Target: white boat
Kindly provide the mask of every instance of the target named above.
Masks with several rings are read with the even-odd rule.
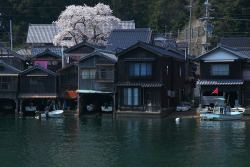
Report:
[[[102,111],[105,112],[112,112],[112,106],[101,106]]]
[[[35,106],[26,106],[25,109],[25,111],[29,112],[33,112],[36,111],[37,107]]]
[[[87,105],[87,111],[91,112],[95,110],[96,109],[95,105],[91,104],[89,105]]]
[[[245,109],[240,109],[242,110],[236,109],[233,110],[229,107],[216,107],[211,111],[205,111],[205,112],[201,110],[200,112],[200,116],[202,120],[216,120],[220,121],[227,120],[241,120]]]
[[[58,118],[63,117],[63,112],[65,111],[61,110],[54,110],[56,111],[47,112],[46,114],[46,111],[43,115],[42,113],[41,116],[43,118],[49,117],[47,118]]]

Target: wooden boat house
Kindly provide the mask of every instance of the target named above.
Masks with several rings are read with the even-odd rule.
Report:
[[[18,96],[20,100],[20,111],[24,111],[24,114],[28,114],[30,113],[34,114],[34,111],[44,111],[46,107],[54,107],[54,109],[56,104],[57,90],[57,77],[56,73],[44,68],[40,64],[36,64],[36,65],[30,68],[25,70],[21,73],[20,74],[20,85],[19,94]]]
[[[7,64],[1,60],[0,61],[0,99],[1,103],[0,108],[0,113],[7,114],[17,114],[18,112],[18,99],[17,95],[18,91],[18,77],[21,72],[21,71]]]
[[[45,45],[47,46],[33,46],[31,54],[30,60],[33,65],[35,65],[38,63],[45,68],[51,71],[56,72],[57,70],[62,68],[62,62],[63,52],[64,48],[59,46],[54,46],[48,45],[50,46]]]
[[[78,101],[79,103],[79,109],[80,113],[89,112],[88,107],[96,111],[101,111],[101,106],[107,105],[112,106],[115,101],[115,80],[114,76],[115,70],[115,66],[117,59],[114,53],[102,50],[98,50],[94,52],[79,59],[78,62],[79,71],[78,80],[79,83],[77,92],[79,97]]]
[[[67,111],[76,111],[77,109],[77,99],[78,95],[76,92],[76,91],[78,88],[78,65],[74,63],[71,64],[57,71],[58,79],[58,104],[59,108],[64,110]]]
[[[118,100],[117,113],[120,114],[133,113],[140,113],[144,112],[161,114],[163,112],[171,108],[176,106],[181,100],[181,96],[183,95],[185,86],[185,58],[180,55],[172,53],[160,47],[142,42],[139,42],[134,45],[128,48],[117,54],[118,59],[117,64],[117,94]]]

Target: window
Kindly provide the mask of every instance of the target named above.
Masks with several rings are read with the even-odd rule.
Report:
[[[180,66],[180,72],[179,70],[180,76],[181,78],[181,73],[182,75],[181,70],[182,70]]]
[[[13,77],[7,76],[1,76],[0,79],[0,88],[3,90],[8,90],[12,89]]]
[[[137,88],[124,88],[123,91],[123,105],[139,105],[139,89]]]
[[[82,79],[95,79],[95,69],[82,69]]]
[[[114,77],[113,73],[114,69],[113,71],[113,66],[102,66],[98,67],[98,77],[97,75],[98,79],[103,80],[112,80]]]
[[[229,64],[212,64],[211,67],[211,75],[214,76],[228,76],[229,74]]]
[[[137,76],[147,77],[152,76],[152,63],[129,63],[129,76],[130,76],[139,77]]]

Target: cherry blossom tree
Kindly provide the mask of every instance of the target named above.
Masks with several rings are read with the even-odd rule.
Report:
[[[83,41],[91,42],[89,43],[100,45],[105,45],[112,29],[121,28],[119,25],[120,19],[119,19],[112,15],[112,11],[109,6],[101,3],[98,3],[95,7],[90,7],[86,5],[80,6],[71,5],[66,7],[66,9],[62,12],[58,18],[58,20],[54,22],[59,28],[61,30],[60,33],[55,36],[53,42],[55,45],[68,46],[72,46]]]

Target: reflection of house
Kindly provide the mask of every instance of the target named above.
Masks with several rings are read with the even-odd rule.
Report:
[[[117,83],[118,109],[118,113],[127,113],[123,111],[144,112],[158,112],[159,114],[168,109],[175,106],[179,103],[184,92],[185,80],[185,58],[181,55],[172,53],[168,51],[163,48],[141,42],[139,42],[132,46],[117,54],[118,59],[117,64]]]
[[[6,113],[10,113],[14,114],[15,112],[17,115],[18,111],[18,100],[17,96],[18,88],[18,76],[21,71],[7,64],[0,60],[0,104],[0,114],[1,112]]]
[[[55,105],[55,100],[57,96],[57,88],[56,90],[57,82],[56,83],[57,78],[56,73],[42,67],[42,66],[38,64],[24,71],[20,74],[20,89],[18,97],[20,98],[20,110],[27,113],[26,107],[32,106],[36,106],[36,110],[43,111],[45,110],[45,107],[50,106],[53,102]]]
[[[26,61],[26,57],[24,57],[20,55],[6,47],[2,44],[0,42],[0,60],[1,60],[7,64],[13,67],[22,71],[23,70],[27,68]]]
[[[228,100],[228,105],[232,106],[239,104],[241,105],[244,104],[244,98],[248,98],[246,91],[244,87],[248,88],[244,80],[249,80],[244,75],[244,71],[249,69],[250,66],[248,62],[248,56],[232,48],[221,46],[215,48],[197,58],[200,64],[200,79],[197,83],[200,87],[200,96],[201,100],[200,101],[202,105],[214,105],[214,96],[218,96],[223,97]],[[214,94],[210,94],[217,88],[219,89],[218,95]],[[246,106],[248,104],[247,99],[245,101]],[[243,91],[246,96],[243,96]]]
[[[57,71],[58,77],[58,103],[61,109],[64,102],[66,106],[66,108],[65,109],[63,105],[64,110],[76,110],[77,108],[77,96],[76,91],[78,88],[78,66],[75,64],[73,63]]]
[[[86,106],[92,104],[96,106],[96,110],[100,110],[101,106],[105,103],[109,103],[109,105],[112,105],[114,97],[115,91],[114,79],[115,65],[117,59],[114,54],[106,51],[100,50],[96,51],[83,57],[78,60],[79,65],[79,74],[78,78],[79,84],[78,90],[79,98],[79,107],[80,113],[86,112]]]
[[[50,46],[33,46],[30,59],[33,64],[35,65],[38,63],[44,67],[45,68],[51,71],[55,72],[59,69],[62,68],[62,58],[63,50],[64,48],[56,46],[52,46],[52,45]]]

